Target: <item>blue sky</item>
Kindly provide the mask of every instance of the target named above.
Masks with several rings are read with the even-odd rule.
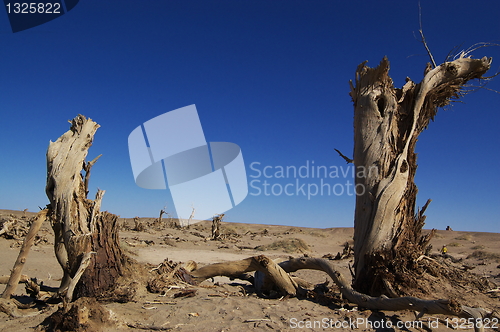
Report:
[[[366,59],[373,68],[386,54],[391,64],[390,74],[396,86],[401,88],[407,76],[419,83],[429,58],[418,38],[418,1],[263,1],[176,1],[86,0],[64,15],[50,22],[22,32],[12,34],[6,13],[0,10],[0,66],[2,81],[0,92],[1,129],[0,134],[0,208],[36,211],[48,202],[44,192],[46,171],[45,155],[49,140],[55,140],[69,128],[67,121],[81,113],[101,124],[88,158],[104,154],[91,171],[91,196],[97,188],[106,190],[102,208],[124,217],[155,217],[164,205],[173,214],[173,203],[168,190],[146,190],[135,185],[128,153],[127,139],[132,130],[146,121],[171,110],[196,104],[207,141],[233,142],[240,145],[250,182],[258,174],[253,168],[306,165],[348,167],[333,149],[353,155],[353,110],[348,81],[353,78],[357,65]],[[500,232],[499,156],[500,94],[483,89],[467,96],[448,110],[440,110],[435,120],[420,137],[417,148],[419,166],[416,179],[419,207],[429,198],[434,199],[427,211],[427,228],[443,229],[448,225],[457,230]],[[318,227],[349,227],[353,226],[354,196],[347,194],[347,181],[351,178],[324,179],[346,190],[341,195],[265,195],[251,186],[246,200],[225,214],[228,221]],[[439,64],[456,45],[464,49],[476,43],[500,40],[498,17],[500,1],[432,1],[422,0],[422,22],[428,43]],[[492,73],[500,69],[500,47],[488,47],[474,51],[474,57],[493,56]],[[298,180],[269,178],[269,182],[279,187]],[[500,78],[495,78],[486,87],[500,91]],[[306,183],[319,183],[319,179],[304,179]],[[254,182],[254,186],[263,189],[263,182]]]

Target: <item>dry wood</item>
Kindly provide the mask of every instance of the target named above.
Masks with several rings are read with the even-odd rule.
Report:
[[[224,214],[220,214],[213,217],[212,224],[211,234],[212,236],[212,240],[219,240],[221,235],[220,228],[222,220],[222,219],[224,216]]]
[[[241,275],[247,272],[258,271],[262,272],[276,285],[283,295],[296,295],[297,284],[276,262],[263,255],[261,255],[241,260],[224,263],[218,263],[205,266],[190,273],[198,284],[202,281],[215,276],[224,276],[236,278]]]
[[[418,137],[437,113],[437,108],[447,105],[451,99],[460,97],[460,88],[469,80],[480,78],[490,68],[491,58],[474,59],[462,57],[451,62],[447,62],[427,71],[422,81],[418,85],[408,78],[402,89],[395,88],[389,74],[389,62],[385,57],[377,68],[369,68],[363,63],[359,65],[356,74],[355,84],[351,83],[351,94],[354,104],[354,162],[356,173],[356,202],[354,228],[355,281],[354,288],[360,291],[374,295],[384,294],[388,292],[381,278],[375,277],[387,273],[385,267],[396,257],[400,263],[391,265],[398,267],[404,267],[403,261],[410,265],[404,268],[411,270],[411,262],[424,252],[430,237],[422,237],[421,232],[425,219],[423,212],[428,204],[419,212],[415,212],[417,189],[414,180],[417,166],[415,148]],[[395,274],[399,271],[388,271]]]
[[[52,288],[44,286],[43,283],[38,284],[36,279],[31,279],[26,282],[25,289],[29,296],[37,300],[38,301],[47,301],[51,299],[57,298],[58,294],[54,292]]]
[[[35,239],[35,237],[42,225],[45,220],[47,213],[47,208],[37,213],[32,223],[28,233],[23,243],[21,248],[17,259],[15,263],[6,287],[1,297],[5,299],[10,299],[11,296],[15,291],[20,280],[22,276],[22,271],[31,247]]]
[[[7,284],[10,278],[10,275],[3,275],[5,276],[0,276],[0,284]],[[19,283],[24,283],[28,281],[29,279],[29,277],[28,276],[23,274],[23,275],[20,276]]]
[[[85,194],[86,199],[89,192],[88,188],[90,179],[90,172],[92,167],[102,155],[102,154],[98,156],[91,161],[86,163],[84,162],[82,167],[85,172],[84,182]]]
[[[91,168],[99,157],[86,164],[85,159],[99,125],[90,119],[79,115],[72,120],[70,130],[64,134],[56,142],[50,142],[47,153],[47,176],[46,193],[50,202],[50,218],[55,235],[55,254],[63,270],[63,276],[59,290],[60,293],[66,293],[66,298],[71,299],[74,291],[81,296],[98,296],[114,285],[115,280],[121,272],[121,253],[118,243],[116,220],[107,213],[99,211],[104,191],[98,190],[94,201],[87,199],[87,189]],[[87,173],[84,180],[81,175],[82,168]],[[85,282],[78,283],[80,276]],[[97,255],[90,255],[95,251]]]
[[[5,299],[0,297],[0,312],[3,312],[7,314],[11,317],[14,318],[29,317],[34,316],[39,314],[41,312],[24,313],[18,310],[19,309],[27,309],[32,307],[32,303],[24,304],[20,303],[20,302],[13,298],[9,299]]]
[[[339,288],[344,298],[355,304],[366,309],[391,311],[410,310],[419,312],[422,314],[441,314],[469,318],[480,319],[484,317],[486,313],[485,309],[477,308],[473,308],[462,305],[455,301],[443,299],[433,300],[425,300],[409,296],[405,297],[389,298],[385,296],[378,297],[374,297],[358,292],[351,287],[341,274],[328,260],[321,258],[304,257],[292,259],[279,263],[277,269],[271,262],[274,262],[263,255],[259,256],[231,262],[211,264],[194,271],[190,273],[198,283],[206,279],[217,276],[236,277],[242,273],[254,271],[261,271],[269,275],[280,289],[287,295],[296,295],[298,286],[296,282],[288,283],[289,277],[287,273],[294,272],[301,269],[310,269],[323,271],[328,274]],[[478,323],[475,329],[478,332],[484,330]],[[269,270],[282,271],[278,273],[268,271]],[[284,287],[295,287],[294,291],[293,289]]]
[[[17,240],[23,239],[29,231],[29,227],[25,220],[19,220],[14,216],[10,216],[15,219],[6,220],[2,223],[2,228],[0,231],[0,235],[2,235],[6,238],[11,238]]]
[[[73,295],[74,290],[85,270],[89,265],[93,254],[97,254],[94,252],[89,252],[85,253],[78,269],[74,276],[72,277],[65,296],[65,301],[67,302],[71,302]]]
[[[15,302],[9,299],[1,298],[0,299],[0,311],[5,313],[9,315],[10,317],[17,318],[36,315],[38,313],[29,314],[25,314],[21,313],[18,309],[18,307]]]
[[[197,269],[197,263],[195,261],[191,260],[184,264],[184,269],[188,272],[189,272],[193,271]]]
[[[10,220],[3,223],[2,228],[0,231],[0,235],[2,235],[8,233],[9,233],[11,226],[15,224],[16,221],[14,220]]]
[[[174,329],[171,327],[165,327],[149,325],[143,325],[139,323],[134,324],[132,323],[127,323],[127,326],[131,328],[146,330],[153,331],[166,331]]]
[[[260,269],[260,266],[258,262],[255,257],[251,257],[242,260],[234,261],[227,263],[217,263],[208,265],[196,270],[192,271],[191,274],[196,282],[199,283],[209,278],[216,276],[224,276],[236,278],[240,275],[246,272],[252,272]]]
[[[429,314],[441,314],[469,318],[479,319],[483,318],[486,313],[485,309],[477,308],[473,308],[459,304],[459,303],[445,299],[433,300],[425,300],[414,297],[400,297],[396,298],[378,297],[373,297],[356,291],[348,284],[340,272],[335,269],[327,260],[320,258],[303,257],[279,263],[286,272],[293,272],[302,269],[309,269],[320,270],[326,272],[338,286],[343,296],[351,302],[368,309],[377,310],[395,311],[402,310],[411,310]],[[483,331],[481,324],[476,324],[475,331]]]
[[[161,225],[162,219],[163,214],[167,213],[166,212],[165,209],[161,209],[160,212],[158,220],[158,224],[159,222]]]

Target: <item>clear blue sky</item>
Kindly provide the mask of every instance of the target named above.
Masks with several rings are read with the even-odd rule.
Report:
[[[262,167],[316,165],[347,167],[333,148],[352,156],[353,142],[353,110],[348,81],[353,78],[357,65],[365,60],[373,67],[386,55],[391,63],[391,75],[397,87],[401,87],[407,75],[417,83],[421,80],[428,57],[418,38],[418,1],[284,1],[274,0],[178,1],[84,0],[68,13],[48,23],[15,34],[11,32],[6,13],[0,9],[0,69],[2,81],[0,92],[1,129],[0,134],[0,208],[36,211],[48,202],[44,192],[46,171],[45,155],[49,140],[55,140],[69,128],[68,120],[81,113],[101,124],[88,158],[104,154],[93,169],[90,186],[93,194],[97,187],[106,190],[102,208],[124,217],[155,217],[163,206],[174,212],[169,190],[146,190],[136,186],[129,161],[127,138],[133,129],[153,117],[184,106],[196,104],[207,140],[233,142],[241,147],[249,177],[258,173],[249,166],[258,161]],[[420,137],[417,147],[419,166],[416,179],[419,205],[431,198],[426,227],[442,229],[448,225],[457,230],[500,232],[500,160],[499,156],[500,94],[483,89],[467,96],[448,110],[440,110],[435,120]],[[241,204],[226,213],[228,221],[320,227],[349,227],[353,225],[354,197],[347,194],[308,197],[303,195],[254,195],[258,190],[250,187],[248,196]],[[428,43],[437,62],[442,62],[450,50],[461,43],[466,48],[476,43],[500,40],[500,1],[434,1],[422,0],[422,20]],[[500,47],[477,49],[474,57],[493,56],[493,72],[500,69]],[[297,180],[270,178],[268,183],[283,186]],[[331,184],[345,185],[350,178],[324,179]],[[489,83],[488,88],[500,91],[500,76]],[[305,183],[319,183],[319,179],[305,179]]]

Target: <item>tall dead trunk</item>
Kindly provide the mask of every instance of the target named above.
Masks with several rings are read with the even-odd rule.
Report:
[[[46,193],[50,201],[49,210],[49,215],[55,235],[55,254],[64,272],[59,291],[66,294],[66,299],[71,301],[74,293],[83,296],[99,297],[105,291],[111,288],[121,273],[122,256],[118,241],[117,217],[109,213],[99,211],[104,191],[98,190],[94,201],[87,199],[88,186],[88,177],[81,174],[82,170],[86,170],[87,176],[94,161],[86,164],[85,159],[99,125],[90,119],[79,115],[71,121],[70,130],[64,134],[55,142],[50,142],[47,154],[47,176]]]
[[[354,164],[356,168],[356,188],[357,192],[355,213],[354,232],[355,273],[354,288],[361,292],[376,295],[393,293],[389,283],[404,281],[411,287],[411,281],[405,271],[411,270],[413,262],[424,250],[431,236],[422,236],[421,232],[425,219],[423,213],[429,202],[419,212],[415,213],[417,187],[413,181],[417,167],[415,145],[419,136],[436,114],[437,108],[447,105],[452,98],[458,98],[462,87],[468,80],[480,78],[490,68],[491,58],[480,59],[460,58],[451,62],[446,62],[433,69],[427,69],[421,82],[417,85],[408,78],[406,84],[400,89],[393,86],[392,79],[388,76],[389,62],[385,57],[376,69],[367,67],[365,62],[359,65],[356,72],[355,86],[351,81],[351,94],[354,104]]]

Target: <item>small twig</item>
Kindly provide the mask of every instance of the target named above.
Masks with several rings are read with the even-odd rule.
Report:
[[[173,328],[169,327],[151,326],[147,326],[140,324],[136,324],[128,323],[127,326],[131,328],[147,330],[162,331],[170,330]]]
[[[269,319],[265,319],[265,318],[263,319],[247,319],[243,322],[246,323],[258,322],[267,321],[272,321]]]
[[[161,304],[176,305],[177,303],[178,302],[173,302],[157,301],[147,301],[143,303],[146,304]]]
[[[348,266],[352,279],[355,279],[355,274],[351,265],[352,264],[348,264]]]
[[[335,149],[334,149],[348,164],[351,163],[353,163],[354,160],[349,158],[340,152],[339,150]]]
[[[485,292],[488,293],[500,292],[500,288],[498,287],[496,289],[492,289]]]
[[[86,172],[84,180],[85,196],[86,198],[89,192],[88,188],[90,177],[90,171],[92,167],[102,155],[101,153],[100,155],[93,159],[92,161],[85,163],[85,161],[84,160],[82,169]]]
[[[419,31],[421,38],[421,42],[423,43],[426,50],[430,58],[433,68],[436,68],[437,66],[433,56],[426,42],[426,40],[423,32],[421,16],[421,4],[419,0],[418,4],[419,8],[419,24],[420,28]]]
[[[471,53],[476,50],[480,48],[494,46],[500,46],[500,44],[491,42],[480,42],[471,46],[467,49],[462,51],[461,52],[456,54],[453,59],[462,58],[466,57]]]

